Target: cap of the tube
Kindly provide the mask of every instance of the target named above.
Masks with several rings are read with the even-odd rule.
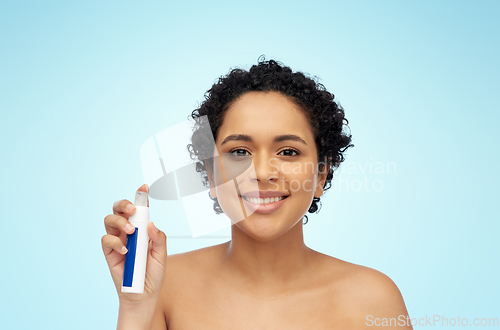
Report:
[[[148,193],[141,191],[137,191],[135,197],[135,201],[134,205],[136,206],[140,206],[147,207],[148,205]]]

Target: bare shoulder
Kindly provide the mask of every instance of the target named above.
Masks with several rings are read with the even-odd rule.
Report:
[[[195,293],[211,279],[210,274],[215,272],[220,261],[220,257],[226,243],[221,244],[208,247],[183,253],[167,255],[165,275],[161,296],[161,302],[164,307],[166,317],[168,318],[168,314],[171,309],[173,300],[178,304],[185,299],[189,299],[191,293]]]
[[[192,272],[194,266],[199,269],[200,268],[210,266],[220,257],[223,252],[224,247],[229,243],[223,243],[216,245],[207,247],[183,253],[173,254],[167,256],[167,263],[166,270],[173,272],[181,272],[186,270],[186,267],[190,268]]]
[[[332,297],[336,297],[335,302],[336,307],[345,315],[351,319],[352,328],[362,328],[370,324],[371,320],[386,318],[394,318],[396,321],[405,319],[408,314],[402,295],[399,289],[392,279],[383,273],[377,270],[338,259],[333,257],[318,253],[318,258],[323,264],[324,276],[328,278],[327,285]],[[399,322],[400,328],[403,322]]]

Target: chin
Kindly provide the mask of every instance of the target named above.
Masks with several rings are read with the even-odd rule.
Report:
[[[289,224],[281,223],[281,224],[276,221],[272,222],[272,218],[260,217],[255,217],[252,215],[251,217],[234,224],[236,226],[243,232],[254,239],[260,241],[271,241],[287,233],[298,221],[294,223],[287,223]]]

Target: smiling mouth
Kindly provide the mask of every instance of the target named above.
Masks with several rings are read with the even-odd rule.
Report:
[[[289,197],[289,195],[287,196],[283,196],[267,198],[252,198],[244,196],[239,196],[241,197],[248,202],[258,205],[264,205],[276,203]]]

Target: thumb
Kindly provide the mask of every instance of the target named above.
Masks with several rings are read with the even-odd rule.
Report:
[[[161,231],[155,226],[153,222],[150,222],[147,228],[149,237],[151,240],[151,248],[150,252],[152,257],[157,260],[160,264],[165,265],[167,253],[166,246],[166,237],[165,233]]]

